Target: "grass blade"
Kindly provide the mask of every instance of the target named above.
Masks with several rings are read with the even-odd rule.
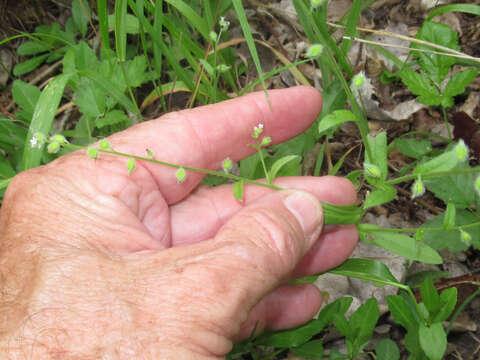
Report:
[[[115,24],[114,29],[115,33],[116,53],[118,58],[120,62],[126,61],[126,49],[127,39],[126,24],[127,4],[127,0],[116,0],[115,3]]]
[[[168,3],[175,7],[194,27],[205,39],[208,39],[209,30],[210,31],[206,21],[188,5],[182,0],[164,0]]]
[[[99,25],[99,29],[103,48],[106,49],[110,49],[109,35],[108,18],[107,0],[97,0],[97,10]]]
[[[265,94],[268,104],[270,105],[267,89],[265,82],[264,75],[262,70],[261,65],[250,28],[241,0],[232,0],[235,10],[243,32],[248,47],[254,63],[258,73],[259,78],[261,81]]]
[[[26,138],[22,160],[22,165],[23,171],[40,165],[41,159],[43,152],[43,148],[34,148],[30,146],[30,141],[34,134],[38,132],[48,135],[51,129],[54,117],[63,95],[64,89],[71,75],[60,74],[49,82],[42,92],[37,102],[30,126],[28,135]]]
[[[354,0],[354,1],[348,12],[347,23],[345,29],[344,36],[349,37],[356,37],[357,30],[356,29],[362,8],[362,4],[361,0]],[[341,45],[341,51],[346,57],[350,48],[352,43],[352,39],[343,38]]]

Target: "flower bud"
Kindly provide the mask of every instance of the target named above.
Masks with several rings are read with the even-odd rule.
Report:
[[[99,153],[97,148],[92,147],[88,147],[87,152],[87,156],[93,159],[96,159],[98,157],[98,153]]]
[[[463,162],[467,160],[469,155],[469,150],[468,148],[462,139],[460,139],[460,140],[454,149],[457,157],[460,162]]]
[[[229,70],[230,68],[231,67],[225,64],[219,64],[216,68],[219,73],[223,73]]]
[[[151,158],[152,159],[156,158],[155,157],[155,156],[152,150],[148,149],[146,149],[146,152],[147,156]]]
[[[61,147],[60,143],[56,142],[57,141],[53,141],[49,143],[47,147],[47,151],[49,154],[53,154],[57,153],[60,149]]]
[[[126,163],[127,169],[129,176],[132,173],[135,168],[136,164],[135,163],[135,159],[130,157],[127,161]]]
[[[460,239],[465,245],[470,246],[471,244],[471,235],[467,232],[463,230],[460,230]]]
[[[31,137],[30,142],[30,146],[33,148],[41,148],[45,142],[46,141],[46,137],[43,133],[39,132],[37,132]]]
[[[59,143],[61,145],[66,144],[67,142],[66,138],[63,135],[59,134],[54,134],[50,139],[51,141]]]
[[[177,179],[178,183],[183,183],[185,181],[186,177],[186,172],[184,168],[180,168],[176,171],[175,175],[176,179]]]
[[[264,137],[261,142],[262,147],[263,146],[267,146],[270,145],[272,141],[271,137]]]
[[[308,48],[306,53],[305,56],[309,58],[315,58],[321,55],[321,54],[323,50],[324,46],[320,44],[313,44]]]
[[[232,160],[228,157],[224,160],[223,159],[222,166],[223,170],[225,173],[229,173],[233,166],[233,164]]]
[[[219,21],[220,29],[223,31],[227,31],[230,25],[230,22],[225,19],[226,18],[222,16]]]
[[[216,32],[215,31],[211,31],[209,34],[209,38],[212,42],[216,42],[218,38],[218,36]]]
[[[411,189],[412,195],[412,199],[423,195],[425,192],[425,186],[423,182],[419,176],[412,185]]]
[[[365,73],[362,71],[361,71],[352,78],[352,83],[354,88],[357,89],[361,87],[362,87],[366,80]]]
[[[252,136],[254,139],[258,139],[259,135],[263,132],[264,125],[261,123],[260,123],[256,126],[254,126],[254,130],[252,134]]]
[[[364,172],[366,176],[369,176],[373,178],[380,178],[381,176],[381,171],[379,167],[377,165],[369,163],[364,163]]]
[[[326,1],[324,0],[311,0],[310,3],[311,3],[311,7],[314,9],[319,7]]]
[[[103,140],[100,140],[99,145],[98,143],[99,149],[103,150],[107,150],[111,149],[111,146],[108,140],[105,139],[101,139]]]

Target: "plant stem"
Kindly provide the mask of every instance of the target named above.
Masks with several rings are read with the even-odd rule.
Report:
[[[476,166],[478,167],[463,169],[455,169],[447,171],[435,172],[430,173],[426,174],[422,174],[422,179],[424,180],[426,179],[440,177],[452,175],[468,174],[475,173],[480,173],[480,167]],[[418,174],[411,174],[403,176],[397,178],[386,181],[385,184],[392,185],[412,180],[416,179],[418,176]]]
[[[441,227],[433,228],[422,228],[420,229],[426,232],[449,231],[458,231],[478,226],[480,226],[480,222],[477,222],[466,225],[456,226],[446,229]],[[371,228],[373,229],[368,228],[363,232],[387,232],[396,233],[400,232],[407,233],[413,233],[418,229],[408,228]],[[360,231],[361,229],[361,224],[359,229]]]
[[[450,125],[448,119],[445,107],[443,105],[442,107],[442,111],[445,123],[450,141],[453,141],[453,137],[451,131]]]

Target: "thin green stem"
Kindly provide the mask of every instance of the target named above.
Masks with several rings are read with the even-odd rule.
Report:
[[[452,316],[450,321],[445,331],[447,336],[448,335],[453,325],[460,314],[465,308],[474,298],[480,294],[480,287],[472,294],[460,305]]]
[[[453,136],[452,136],[450,124],[449,124],[447,115],[446,110],[444,106],[441,106],[444,119],[448,134],[448,136],[451,142],[453,140]]]
[[[455,226],[447,229],[441,227],[431,228],[422,228],[420,229],[426,232],[449,231],[458,231],[478,226],[480,226],[480,222],[477,222],[466,225]],[[413,233],[418,229],[408,228],[371,228],[373,229],[367,228],[369,229],[365,229],[365,232],[386,232],[397,233],[401,232],[406,233]],[[361,229],[361,224],[360,226],[360,231]]]
[[[98,149],[99,152],[109,154],[130,158],[138,160],[145,161],[177,169],[182,168],[186,170],[230,179],[235,181],[239,181],[241,180],[247,183],[272,189],[277,190],[284,190],[284,188],[279,187],[272,184],[265,183],[258,181],[252,180],[224,172],[197,168],[175,164],[151,158],[134,155],[129,154],[111,150]],[[87,148],[83,146],[68,143],[62,146],[64,147],[78,150],[86,150]]]
[[[430,173],[426,174],[422,174],[422,179],[425,180],[431,178],[441,177],[445,176],[454,175],[467,174],[476,173],[480,173],[480,167],[473,167],[475,168],[459,169],[455,169],[447,171],[435,172]],[[392,185],[412,180],[416,179],[418,176],[418,174],[411,174],[403,176],[397,178],[386,181],[385,184]]]

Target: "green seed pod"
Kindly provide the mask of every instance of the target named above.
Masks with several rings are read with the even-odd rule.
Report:
[[[377,165],[369,163],[364,163],[364,172],[366,176],[369,176],[376,179],[381,178],[381,171],[379,167]]]
[[[68,142],[67,141],[66,139],[63,135],[59,134],[56,134],[51,137],[51,141],[59,143],[61,145],[62,145]]]
[[[93,159],[95,159],[97,158],[99,153],[97,148],[92,147],[88,147],[87,152],[87,156]]]
[[[423,182],[419,176],[412,185],[411,189],[412,195],[412,199],[421,196],[425,193],[425,186]]]
[[[463,230],[460,230],[460,239],[465,245],[470,246],[471,244],[471,235],[467,232]]]
[[[47,151],[49,154],[53,154],[57,153],[60,149],[61,147],[60,143],[53,141],[49,143],[47,147]]]
[[[99,149],[103,150],[107,150],[111,149],[111,146],[108,140],[105,139],[101,139],[103,140],[100,140],[99,145],[98,143]]]
[[[209,38],[212,42],[216,42],[218,38],[218,36],[216,32],[215,31],[211,31],[209,34]]]
[[[326,1],[324,0],[311,0],[310,3],[311,3],[311,7],[314,9],[319,7]]]
[[[366,78],[364,72],[362,71],[354,76],[352,79],[352,83],[354,88],[357,89],[363,86],[366,80]]]
[[[175,175],[176,179],[177,179],[178,183],[182,183],[186,180],[186,176],[187,176],[186,172],[184,168],[180,168],[176,171]]]
[[[136,164],[135,163],[135,159],[130,157],[127,161],[126,163],[127,169],[129,176],[132,173],[135,168]]]
[[[223,170],[225,173],[229,173],[229,172],[232,168],[233,167],[233,163],[231,159],[227,157],[224,161],[223,159],[222,166]]]
[[[324,46],[320,44],[313,44],[308,48],[306,53],[305,56],[309,58],[315,58],[321,55],[321,54],[323,50]]]
[[[225,64],[221,64],[216,67],[216,68],[219,73],[224,73],[230,69],[230,66],[229,66]]]
[[[264,137],[261,142],[262,147],[263,146],[267,146],[270,145],[272,141],[271,137]]]
[[[469,150],[468,148],[462,139],[461,139],[455,147],[455,152],[457,157],[460,162],[463,162],[467,160],[469,155]]]

